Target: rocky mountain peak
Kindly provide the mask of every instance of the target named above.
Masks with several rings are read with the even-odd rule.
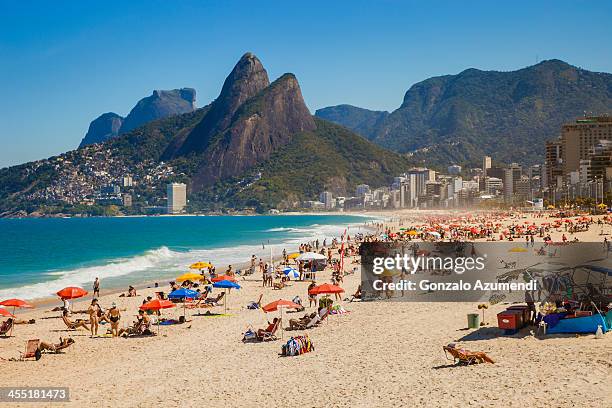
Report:
[[[90,123],[87,133],[80,143],[79,148],[89,145],[103,142],[117,136],[119,134],[119,130],[123,122],[123,118],[119,115],[113,112],[109,112],[101,115]]]
[[[211,105],[210,110],[201,122],[194,128],[177,152],[168,152],[168,156],[180,156],[195,152],[202,152],[216,135],[228,127],[235,112],[246,100],[254,96],[270,84],[268,75],[260,60],[253,53],[245,53],[240,59],[226,79],[219,96]]]

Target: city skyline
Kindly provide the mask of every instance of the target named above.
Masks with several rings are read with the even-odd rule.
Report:
[[[605,49],[605,40],[611,33],[605,21],[607,4],[580,4],[549,2],[513,7],[482,2],[467,5],[440,2],[435,8],[389,1],[376,4],[340,2],[300,5],[288,19],[277,3],[265,2],[246,12],[236,11],[240,4],[182,2],[178,3],[156,3],[156,7],[143,7],[144,3],[113,3],[100,7],[69,3],[40,4],[33,13],[31,6],[10,4],[0,18],[0,54],[4,63],[0,70],[1,86],[10,97],[0,102],[5,124],[1,137],[0,167],[46,158],[75,148],[87,130],[88,123],[102,113],[111,111],[125,115],[136,101],[150,94],[153,89],[196,88],[199,108],[211,102],[218,93],[221,81],[231,63],[246,51],[253,51],[267,64],[271,79],[292,71],[299,78],[307,106],[311,111],[326,106],[347,103],[370,109],[393,110],[400,106],[405,91],[415,83],[433,76],[458,73],[468,68],[508,71],[535,64],[539,60],[557,58],[592,71],[612,71],[612,62],[606,53],[588,53],[591,48]]]

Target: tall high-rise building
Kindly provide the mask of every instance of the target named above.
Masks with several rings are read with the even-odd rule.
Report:
[[[561,138],[551,141],[547,141],[545,147],[545,157],[546,179],[546,184],[550,187],[554,188],[561,185],[564,172],[563,167],[563,144]]]
[[[182,183],[172,183],[167,185],[167,210],[168,214],[177,214],[183,212],[187,203],[186,196],[186,185]]]
[[[325,191],[320,194],[319,201],[323,203],[325,209],[330,209],[334,208],[333,194],[329,191]]]
[[[516,184],[521,181],[522,171],[521,166],[516,163],[512,163],[511,165],[504,170],[504,177],[503,181],[504,189],[504,201],[507,203],[514,203],[514,196],[516,189]]]
[[[482,169],[483,173],[483,178],[486,178],[488,169],[490,169],[492,166],[492,161],[490,156],[484,156],[483,159]]]
[[[589,116],[577,119],[574,123],[563,124],[561,132],[563,174],[566,175],[571,172],[579,171],[580,160],[587,160],[591,150],[600,140],[612,140],[612,117],[606,116]]]

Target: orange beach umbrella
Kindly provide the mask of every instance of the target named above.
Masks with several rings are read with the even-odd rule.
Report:
[[[33,306],[23,300],[13,298],[15,299],[10,299],[0,302],[1,307],[2,306],[6,306],[13,307],[13,314],[9,317],[14,317],[15,308],[32,308]],[[14,324],[11,327],[11,336],[13,330]]]
[[[291,301],[282,299],[280,299],[266,305],[261,308],[265,312],[272,312],[277,310],[280,308],[287,308],[300,309],[302,306]]]
[[[141,305],[140,308],[142,310],[154,310],[158,311],[161,309],[165,309],[177,306],[172,302],[168,300],[155,299]],[[160,318],[157,319],[158,332],[159,334],[160,322]]]
[[[62,299],[73,299],[82,297],[88,294],[89,293],[85,290],[79,287],[67,287],[57,292],[57,295]]]
[[[172,302],[168,300],[156,299],[154,299],[141,305],[140,308],[142,310],[157,310],[175,307],[176,305]]]
[[[2,316],[14,318],[16,317],[5,309],[4,308],[0,308],[0,315]]]
[[[331,294],[342,293],[345,291],[341,287],[327,283],[326,283],[314,287],[313,289],[309,290],[309,294],[313,295],[326,294]]]

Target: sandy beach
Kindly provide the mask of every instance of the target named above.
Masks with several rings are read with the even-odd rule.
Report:
[[[502,336],[494,316],[507,305],[493,305],[486,312],[487,327],[467,330],[466,314],[478,312],[475,303],[340,302],[349,313],[331,316],[321,325],[312,329],[282,333],[282,340],[253,344],[242,344],[241,338],[248,325],[262,329],[278,312],[266,314],[259,310],[248,310],[245,306],[263,294],[262,305],[278,299],[291,299],[297,295],[307,301],[307,282],[292,281],[283,289],[262,288],[261,276],[257,273],[239,281],[242,290],[232,290],[227,303],[229,316],[216,317],[194,316],[188,311],[188,323],[161,327],[159,336],[134,338],[89,337],[87,330],[68,331],[57,312],[48,312],[50,305],[42,305],[17,315],[22,319],[36,319],[36,323],[16,325],[12,337],[0,338],[0,387],[70,387],[70,402],[64,406],[147,407],[156,405],[241,407],[246,406],[307,407],[416,406],[441,407],[473,406],[596,407],[612,406],[612,336],[610,332],[599,340],[593,335],[562,335],[534,336],[535,327],[511,336]],[[24,350],[26,340],[37,338],[51,343],[69,335],[77,342],[61,354],[44,354],[39,361],[7,361]],[[445,357],[442,346],[455,341],[465,348],[486,352],[496,363],[457,367]],[[123,312],[122,325],[131,323],[143,298],[153,294],[154,289],[141,289],[136,298],[118,297],[117,293],[102,294],[100,304],[107,308],[114,301]],[[279,357],[281,345],[294,334],[308,334],[316,350],[296,357]],[[571,235],[583,241],[602,242],[601,229],[594,226],[588,230]],[[344,276],[344,298],[355,292],[361,280],[358,273]],[[396,212],[387,227],[397,229],[416,215],[408,212]],[[505,225],[524,221],[540,223],[544,220],[522,215],[518,219],[506,218]],[[178,318],[184,311],[179,307],[163,311],[165,316]],[[91,299],[90,295],[74,304],[74,310],[85,309]],[[327,269],[317,277],[317,283],[330,282],[331,271]],[[551,231],[552,240],[558,240],[566,231]],[[284,321],[301,314],[284,313]],[[612,233],[612,226],[605,225],[604,234]],[[101,325],[99,333],[104,333],[109,325]],[[213,312],[223,313],[222,305]],[[160,288],[168,291],[165,282]]]

